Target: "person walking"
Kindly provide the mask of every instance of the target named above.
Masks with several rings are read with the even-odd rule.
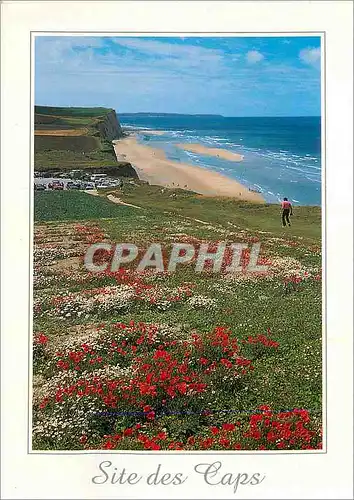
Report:
[[[289,214],[291,216],[293,215],[292,206],[290,202],[289,203],[288,198],[285,197],[281,203],[282,213],[282,223],[283,227],[285,227],[287,222],[288,226],[292,226],[291,225],[289,218]]]

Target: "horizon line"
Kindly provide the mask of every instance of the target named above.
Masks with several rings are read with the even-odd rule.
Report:
[[[307,118],[312,117],[321,118],[322,114],[316,115],[250,115],[225,115],[218,113],[192,113],[170,112],[137,111],[133,112],[125,111],[117,111],[114,107],[98,106],[99,105],[91,106],[73,106],[71,105],[65,106],[37,104],[34,104],[34,107],[63,108],[74,108],[83,109],[88,108],[92,109],[97,108],[113,109],[119,116],[124,115],[169,115],[192,116],[212,116],[226,118]]]
[[[121,112],[115,111],[120,115],[152,115],[171,115],[194,116],[212,116],[226,118],[286,118],[301,118],[314,117],[319,118],[322,116],[321,114],[317,115],[236,115],[238,116],[232,115],[224,115],[217,113],[189,113],[167,112],[129,112],[125,111]]]

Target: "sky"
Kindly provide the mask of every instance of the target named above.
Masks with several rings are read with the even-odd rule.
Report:
[[[39,105],[60,106],[100,106],[114,108],[118,113],[141,112],[196,114],[220,114],[226,116],[320,116],[320,67],[321,53],[319,37],[126,37],[78,36],[37,36],[35,42],[35,103]]]

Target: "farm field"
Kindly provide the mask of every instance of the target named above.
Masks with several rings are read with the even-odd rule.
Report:
[[[100,143],[98,139],[94,137],[84,136],[62,136],[54,135],[50,136],[46,135],[36,135],[35,142],[35,152],[54,150],[58,151],[60,150],[64,150],[69,147],[71,152],[77,152],[84,153],[94,151],[100,147]]]
[[[56,136],[60,137],[77,136],[81,136],[87,134],[88,130],[84,128],[70,129],[63,129],[46,128],[46,129],[35,130],[35,136]]]
[[[78,192],[35,192],[34,259],[33,413],[33,450],[127,449],[138,450],[290,450],[319,449],[322,445],[322,383],[321,258],[320,209],[313,207],[297,207],[292,228],[281,229],[279,208],[271,205],[255,206],[233,200],[208,198],[178,190],[163,190],[155,186],[126,184],[122,191],[104,190],[99,198]],[[197,248],[205,242],[213,252],[220,241],[248,244],[241,258],[242,271],[232,274],[222,267],[221,272],[195,272],[195,258],[188,264],[178,264],[175,272],[154,273],[153,267],[138,273],[135,267],[151,243],[161,243],[166,270],[173,242],[193,244]],[[140,249],[137,260],[116,271],[89,272],[84,265],[85,251],[94,242],[133,243]],[[260,263],[269,267],[266,272],[252,273],[247,270],[251,244],[261,243]],[[112,192],[125,201],[140,206],[141,210],[111,203],[105,197]],[[100,254],[101,264],[112,258],[112,251]]]

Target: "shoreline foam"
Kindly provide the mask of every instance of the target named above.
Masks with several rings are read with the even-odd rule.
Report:
[[[193,165],[170,160],[166,156],[164,152],[160,149],[140,144],[137,139],[136,135],[131,135],[125,138],[113,141],[115,152],[118,159],[123,157],[125,161],[129,161],[136,171],[140,179],[147,181],[151,184],[160,185],[169,188],[179,188],[192,191],[209,196],[221,196],[237,198],[237,199],[251,201],[257,203],[265,203],[263,197],[258,193],[252,192],[244,185],[217,172]]]

